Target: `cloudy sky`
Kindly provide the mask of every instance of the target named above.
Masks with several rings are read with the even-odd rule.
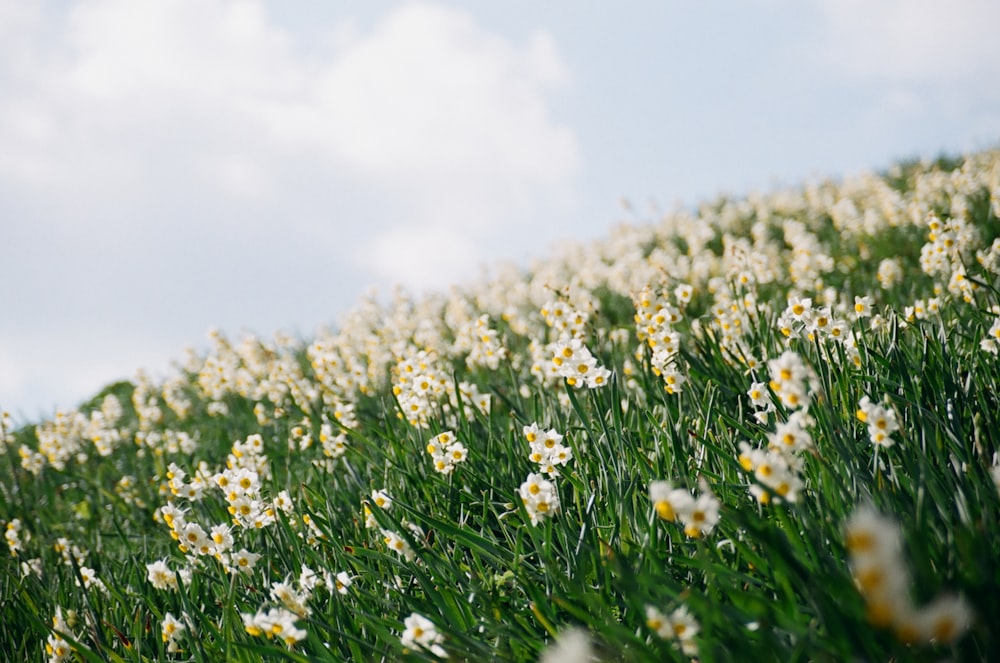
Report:
[[[481,264],[543,256],[558,239],[602,237],[616,221],[651,219],[660,210],[727,192],[736,194],[887,166],[895,159],[992,147],[1000,140],[1000,4],[992,0],[747,0],[706,3],[655,1],[622,4],[570,1],[346,3],[251,0],[0,0],[0,405],[23,421],[75,406],[110,380],[131,377],[139,366],[160,373],[190,345],[202,346],[211,326],[235,336],[247,329],[268,337],[280,329],[307,337],[322,324],[335,323],[369,286],[403,283],[417,292],[477,276]]]

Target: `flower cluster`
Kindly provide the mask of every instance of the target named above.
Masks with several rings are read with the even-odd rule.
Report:
[[[445,369],[438,365],[436,354],[422,350],[416,350],[399,359],[394,369],[394,383],[393,390],[398,400],[401,410],[401,414],[411,425],[421,428],[429,428],[429,418],[433,413],[434,406],[447,396],[451,382]]]
[[[23,543],[22,538],[23,524],[19,518],[14,518],[6,524],[5,531],[5,538],[11,555],[15,557],[23,550]],[[28,538],[27,532],[24,539]]]
[[[766,448],[752,448],[748,442],[740,442],[738,461],[745,471],[753,473],[756,483],[749,487],[750,494],[764,505],[774,499],[795,502],[805,485],[801,475],[803,464],[801,454],[814,446],[809,429],[814,423],[807,410],[816,379],[812,371],[796,352],[786,351],[776,359],[767,362],[770,380],[768,384],[759,381],[753,382],[747,394],[755,410],[755,417],[759,423],[766,423],[776,408],[772,398],[772,392],[779,397],[785,409],[790,411],[785,421],[777,423],[774,431],[769,433]],[[806,307],[805,303],[793,300],[792,307]]]
[[[180,582],[185,585],[189,585],[191,580],[191,571],[186,568],[182,568],[175,571],[169,568],[166,559],[162,559],[146,565],[148,581],[158,590],[177,590]]]
[[[76,637],[66,619],[64,618],[61,607],[57,607],[56,612],[52,620],[52,631],[47,637],[45,647],[46,652],[49,656],[48,663],[64,663],[72,660],[72,655],[74,648],[63,638],[61,633],[76,639]]]
[[[388,548],[401,556],[408,561],[412,561],[416,555],[408,539],[398,532],[380,526],[367,501],[363,506],[366,528],[374,528],[379,527],[381,537],[383,542]],[[378,508],[388,512],[392,506],[392,498],[383,491],[375,490],[371,494],[372,503]],[[401,523],[410,530],[411,534],[417,537],[424,537],[424,532],[418,525],[405,521]]]
[[[809,404],[816,379],[815,373],[803,360],[800,355],[788,349],[777,358],[767,362],[770,379],[769,385],[774,394],[779,398],[784,407],[790,410],[807,409]]]
[[[288,578],[282,581],[272,583],[270,590],[270,598],[301,618],[307,618],[312,614],[312,610],[306,603],[312,599],[315,589],[322,584],[330,592],[346,593],[346,588],[353,582],[348,574],[341,572],[336,579],[329,570],[323,568],[319,574],[307,566],[303,566],[296,584]]]
[[[456,439],[453,431],[445,431],[435,436],[428,441],[426,448],[427,453],[432,456],[435,471],[446,475],[451,473],[457,464],[464,462],[467,458],[468,452],[464,444]]]
[[[562,337],[555,345],[552,361],[558,375],[566,380],[567,385],[578,387],[585,385],[589,388],[598,388],[606,385],[611,374],[610,370],[598,364],[597,360],[579,338]]]
[[[269,639],[276,639],[284,642],[286,646],[291,647],[307,636],[307,632],[297,627],[296,622],[298,615],[285,608],[271,608],[265,611],[261,610],[254,614],[246,613],[241,613],[245,631],[252,636],[264,636]]]
[[[738,460],[745,471],[752,473],[757,483],[750,485],[749,493],[762,504],[783,500],[796,503],[804,485],[801,475],[803,464],[801,457],[797,455],[770,448],[751,448],[747,442],[740,442]]]
[[[697,656],[698,652],[697,643],[695,639],[700,630],[700,626],[685,605],[680,606],[667,615],[654,606],[646,604],[645,608],[646,618],[646,626],[658,636],[663,639],[673,640],[685,655],[692,657]]]
[[[383,541],[387,548],[398,554],[408,561],[414,561],[416,554],[408,540],[398,532],[383,528],[381,531]],[[414,524],[410,526],[416,527]]]
[[[334,424],[328,419],[324,413],[321,417],[317,438],[323,454],[322,458],[313,459],[313,464],[330,472],[334,471],[336,459],[340,458],[346,453],[348,446],[348,440],[347,433],[342,431],[334,435]],[[296,447],[302,451],[310,448],[314,442],[313,435],[307,430],[310,423],[308,417],[298,425],[293,427],[290,432],[289,445],[290,451]]]
[[[674,325],[682,320],[683,316],[680,308],[672,304],[668,298],[662,294],[657,294],[648,286],[632,297],[636,312],[634,316],[637,338],[646,344],[652,353],[650,361],[653,372],[663,379],[664,387],[668,394],[679,394],[687,378],[680,370],[678,357],[681,339],[680,334],[674,329]],[[675,288],[675,294],[683,304],[691,298],[690,286],[682,285]]]
[[[782,334],[787,337],[794,337],[805,338],[811,341],[821,338],[831,337],[842,341],[847,335],[850,326],[845,319],[835,317],[830,306],[813,306],[812,298],[801,298],[793,295],[788,301],[788,305],[779,318],[777,324]]]
[[[996,355],[1000,352],[1000,307],[995,307],[991,312],[996,316],[991,326],[987,332],[986,337],[981,340],[980,347],[983,351]]]
[[[473,383],[461,382],[456,386],[448,366],[433,352],[409,347],[392,368],[394,394],[397,398],[400,408],[398,416],[418,428],[429,428],[431,417],[442,414],[446,420],[453,420],[460,398],[464,404],[473,406],[483,413],[488,413],[491,405],[489,396],[480,392],[478,386]]]
[[[0,455],[4,455],[8,452],[8,447],[12,446],[15,442],[14,431],[15,427],[10,413],[6,411],[0,411]]]
[[[264,451],[264,441],[261,434],[251,434],[243,441],[235,441],[227,458],[226,467],[232,470],[248,470],[254,472],[263,479],[270,478],[271,474],[269,460]]]
[[[261,486],[260,482],[261,478],[257,471],[243,468],[236,470],[228,469],[213,476],[213,481],[223,493],[228,504],[227,509],[233,517],[233,523],[243,528],[258,529],[271,525],[275,522],[275,507],[261,499],[260,492]]]
[[[876,404],[871,402],[868,396],[863,396],[859,403],[856,415],[859,420],[867,425],[867,430],[871,443],[878,447],[891,447],[894,443],[891,435],[900,429],[895,411],[890,407]]]
[[[670,482],[660,480],[649,483],[649,498],[657,515],[663,520],[670,522],[680,522],[686,535],[691,538],[698,538],[711,533],[720,519],[720,502],[711,492],[705,490],[695,497],[688,490],[681,488],[674,488]]]
[[[182,635],[187,629],[187,615],[182,612],[181,619],[176,618],[168,611],[164,616],[161,626],[161,636],[163,641],[167,646],[167,653],[177,653],[181,651],[179,641]]]
[[[205,466],[201,466],[190,482],[186,482],[187,473],[175,463],[170,463],[167,472],[168,486],[173,496],[180,497],[192,502],[200,501],[203,497],[205,489],[209,484],[210,477]]]
[[[77,586],[89,590],[94,590],[106,595],[108,590],[104,582],[97,574],[95,570],[87,566],[79,566],[77,570],[78,572],[77,577],[75,581]]]
[[[87,462],[84,444],[88,418],[79,412],[67,413],[59,410],[50,422],[44,422],[37,427],[35,432],[38,443],[38,454],[55,469],[61,471],[66,469],[67,463],[73,460],[79,463]]]
[[[371,503],[377,507],[389,511],[392,506],[392,499],[386,492],[379,490],[373,490],[371,493]],[[363,506],[363,511],[365,518],[365,524],[366,528],[374,528],[379,526],[367,502]]]
[[[921,268],[926,274],[948,276],[954,283],[956,275],[964,275],[965,267],[971,260],[978,237],[977,229],[968,222],[964,216],[954,215],[950,218],[943,220],[931,212],[925,221],[928,232],[927,241],[921,249],[920,262]],[[964,285],[957,285],[958,291],[951,294],[970,295],[975,285],[964,279],[956,279],[959,283],[964,281]]]
[[[489,314],[483,314],[463,327],[456,342],[456,348],[468,347],[469,353],[466,358],[466,363],[469,368],[482,367],[497,371],[501,362],[508,354],[500,341],[498,332],[490,327],[490,318]]]
[[[427,652],[439,658],[447,658],[447,653],[441,645],[443,637],[432,621],[417,613],[413,613],[404,620],[404,630],[400,637],[403,647],[409,650]]]
[[[901,537],[897,523],[869,508],[863,506],[853,514],[846,525],[845,543],[849,554],[851,571],[858,588],[866,602],[869,622],[880,628],[891,628],[899,639],[907,644],[928,643],[947,644],[956,640],[970,627],[973,615],[971,609],[961,596],[944,594],[922,607],[915,606],[909,592],[910,579],[908,567],[903,557]]]
[[[766,316],[770,309],[769,304],[759,302],[754,291],[744,292],[740,297],[732,297],[723,283],[715,281],[710,286],[710,291],[714,293],[715,302],[711,309],[712,317],[711,328],[721,347],[725,351],[724,358],[732,365],[736,363],[741,364],[751,371],[757,369],[759,363],[750,349],[754,342],[752,337],[753,331],[759,326],[762,316]],[[696,319],[692,324],[694,332],[699,329],[700,324]]]
[[[523,434],[530,446],[530,460],[539,465],[540,471],[552,477],[560,475],[557,467],[566,465],[573,457],[572,448],[561,443],[564,437],[554,429],[543,431],[536,422],[523,427]]]
[[[791,259],[788,266],[789,280],[797,286],[805,289],[818,290],[823,287],[823,275],[833,270],[835,261],[827,254],[824,247],[815,234],[808,231],[802,222],[795,220],[785,220],[782,224],[785,240],[792,250]]]
[[[546,324],[556,332],[560,338],[582,338],[585,333],[585,328],[590,316],[588,312],[582,307],[572,305],[560,300],[549,300],[541,307],[540,312],[544,319]]]
[[[560,503],[555,484],[547,480],[539,473],[531,473],[521,485],[519,491],[519,495],[532,524],[537,525],[544,519],[553,517],[560,509]]]

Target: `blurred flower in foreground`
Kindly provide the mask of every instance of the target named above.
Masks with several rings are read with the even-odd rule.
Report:
[[[417,613],[413,613],[404,620],[405,629],[401,636],[402,645],[407,649],[414,650],[424,650],[440,658],[447,658],[447,652],[439,645],[443,640],[442,635],[436,630],[436,626],[427,618]]]
[[[946,594],[938,597],[922,608],[914,605],[909,592],[910,579],[908,566],[902,556],[901,537],[897,523],[868,507],[860,507],[851,517],[846,525],[845,542],[850,558],[850,567],[857,586],[866,602],[868,619],[874,626],[892,629],[900,640],[908,644],[932,643],[947,644],[957,640],[971,625],[973,614],[967,602],[960,596]]]
[[[542,654],[538,663],[585,663],[598,660],[591,644],[590,637],[586,631],[578,628],[572,628],[560,634],[555,643],[549,646]]]

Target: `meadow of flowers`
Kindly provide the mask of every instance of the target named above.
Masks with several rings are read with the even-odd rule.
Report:
[[[0,520],[9,554],[0,563],[0,645],[8,661],[379,661],[383,660],[574,661],[769,661],[1000,660],[1000,426],[1000,152],[986,152],[743,199],[722,199],[615,230],[600,243],[566,243],[528,269],[498,269],[491,278],[419,299],[398,290],[388,303],[368,296],[337,325],[308,340],[213,337],[210,352],[188,354],[162,382],[144,375],[110,386],[81,407],[32,424],[4,417],[0,426]]]

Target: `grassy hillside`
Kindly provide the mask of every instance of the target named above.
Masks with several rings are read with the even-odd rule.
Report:
[[[605,661],[1000,660],[1000,475],[996,454],[1000,441],[1000,152],[954,161],[900,166],[888,172],[739,200],[722,199],[645,224],[618,227],[601,243],[565,243],[546,261],[441,295],[415,300],[400,290],[387,306],[366,298],[333,330],[303,344],[288,338],[215,338],[208,355],[186,357],[162,384],[145,377],[110,386],[84,407],[20,429],[6,416],[0,431],[0,515],[10,553],[0,560],[0,646],[13,661],[175,661],[583,660],[585,650]]]

